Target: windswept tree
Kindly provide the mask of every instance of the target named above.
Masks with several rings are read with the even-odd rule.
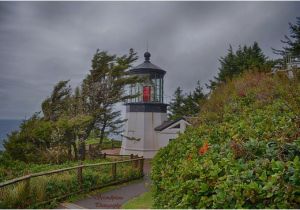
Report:
[[[79,86],[75,90],[74,95],[67,79],[66,81],[60,81],[55,85],[50,97],[45,99],[42,104],[43,120],[53,122],[53,129],[51,134],[48,138],[52,138],[52,142],[53,146],[62,146],[67,148],[68,152],[68,159],[73,159],[73,153],[76,160],[78,157],[78,149],[76,143],[83,135],[85,138],[85,133],[90,124],[91,118],[88,114],[84,113],[82,97]]]
[[[121,112],[115,109],[116,104],[132,97],[126,93],[125,88],[128,85],[134,84],[139,81],[139,77],[129,75],[127,70],[138,57],[133,49],[130,49],[129,54],[118,57],[118,56],[110,54],[105,51],[100,51],[98,48],[93,58],[90,72],[84,80],[81,87],[82,95],[82,101],[85,113],[92,117],[92,119],[86,131],[85,138],[87,138],[93,129],[99,129],[100,146],[101,145],[105,136],[109,133],[119,133],[124,121],[121,117]]]
[[[34,113],[32,117],[26,120],[24,120],[20,126],[20,131],[15,131],[8,135],[8,139],[4,141],[5,153],[15,160],[18,160],[26,162],[38,162],[42,160],[39,158],[45,150],[51,147],[51,136],[53,129],[53,122],[43,120],[39,115],[41,113]]]
[[[45,120],[55,121],[62,115],[66,113],[69,108],[69,102],[71,95],[71,88],[69,84],[69,80],[65,80],[67,81],[61,81],[57,83],[54,87],[50,97],[46,98],[42,103],[42,109],[43,115]]]
[[[59,81],[54,87],[51,95],[44,100],[41,104],[43,116],[40,116],[40,113],[36,113],[29,119],[24,121],[20,127],[20,131],[12,134],[8,136],[8,140],[5,144],[6,151],[12,158],[27,161],[33,161],[35,162],[44,161],[46,156],[51,156],[51,149],[54,149],[55,153],[64,154],[63,150],[68,149],[68,159],[72,159],[72,148],[73,146],[75,158],[77,158],[76,137],[76,133],[74,127],[69,120],[75,116],[70,116],[71,110],[70,104],[72,97],[71,88],[67,81]]]
[[[128,95],[125,90],[126,86],[143,80],[136,76],[129,75],[127,70],[137,58],[137,54],[131,48],[128,54],[121,56],[112,55],[104,51],[97,50],[92,60],[92,67],[89,73],[83,81],[81,86],[77,87],[73,93],[68,80],[58,82],[54,87],[51,95],[42,102],[42,110],[43,116],[36,114],[28,120],[24,121],[19,132],[14,132],[8,137],[8,141],[4,145],[8,154],[15,159],[27,161],[43,161],[41,157],[44,156],[51,158],[50,149],[54,149],[54,154],[62,154],[64,159],[66,153],[68,159],[73,159],[73,153],[76,160],[79,153],[84,160],[85,141],[89,136],[92,131],[98,131],[100,139],[100,144],[102,144],[104,137],[109,133],[119,133],[124,121],[121,117],[121,112],[115,109],[116,104],[136,96]],[[77,149],[77,141],[80,145]],[[57,162],[63,159],[57,158]]]
[[[52,134],[53,142],[57,144],[57,145],[61,145],[67,148],[68,150],[68,159],[73,159],[73,155],[74,153],[74,158],[78,160],[78,150],[77,146],[76,141],[79,140],[82,135],[84,135],[85,131],[89,124],[91,120],[91,117],[87,115],[77,114],[79,115],[71,116],[63,116],[61,117],[55,122],[54,127]],[[83,158],[84,158],[84,151],[80,153],[82,159]],[[85,145],[81,142],[79,142],[81,147]],[[73,153],[72,152],[72,147],[73,149]]]

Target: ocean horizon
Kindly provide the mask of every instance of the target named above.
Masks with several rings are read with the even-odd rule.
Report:
[[[7,135],[11,133],[13,131],[18,131],[21,124],[23,120],[17,119],[0,119],[0,151],[2,151],[4,150],[3,143],[4,140],[7,139]],[[121,141],[121,136],[119,135],[109,135],[109,137],[116,140]]]
[[[16,131],[19,130],[19,126],[20,126],[23,120],[17,119],[0,119],[0,151],[2,151],[4,150],[3,143],[4,140],[7,139],[7,135],[11,133],[12,131]]]

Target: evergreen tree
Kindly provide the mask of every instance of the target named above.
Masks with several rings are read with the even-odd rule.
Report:
[[[282,55],[284,58],[288,55],[295,56],[299,56],[300,54],[300,17],[296,17],[296,24],[289,23],[290,33],[290,35],[289,36],[285,35],[284,37],[285,39],[280,41],[285,45],[282,50],[279,50],[273,49],[274,53]]]
[[[197,81],[197,85],[195,89],[192,93],[190,93],[187,95],[183,94],[183,90],[179,87],[175,90],[172,101],[171,101],[169,109],[169,118],[173,120],[177,119],[182,117],[193,116],[197,115],[200,111],[200,105],[201,101],[205,99],[206,95],[203,93],[203,89],[200,83],[200,81]]]
[[[228,76],[230,77],[234,74],[239,70],[237,65],[237,61],[236,56],[233,51],[231,44],[228,50],[228,53],[225,57],[221,57],[219,60],[221,66],[219,69],[219,73],[217,77],[214,78],[219,82],[224,81],[225,81]],[[239,53],[239,52],[240,51],[236,52]]]
[[[183,92],[181,88],[179,87],[178,86],[174,93],[173,98],[170,103],[169,110],[169,118],[172,120],[178,119],[179,118],[183,116],[184,116],[184,101],[185,95],[184,97]]]
[[[194,91],[188,95],[184,99],[184,116],[193,116],[197,115],[200,111],[200,105],[201,101],[205,99],[206,97],[204,93],[203,94],[203,89],[200,83],[200,81],[197,81],[197,85]]]
[[[201,85],[199,79],[197,82],[197,85],[194,91],[193,92],[193,97],[196,102],[198,102],[206,97],[204,93],[203,92],[203,87]]]
[[[273,63],[267,60],[267,57],[263,53],[257,42],[254,42],[252,46],[240,46],[236,52],[233,52],[232,46],[229,47],[228,52],[226,56],[219,59],[220,65],[218,75],[213,79],[215,80],[210,80],[210,84],[206,86],[212,90],[217,84],[223,83],[227,80],[248,70],[268,71]]]

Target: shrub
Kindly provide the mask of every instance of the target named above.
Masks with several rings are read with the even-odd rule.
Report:
[[[203,106],[198,120],[199,124],[189,128],[175,140],[166,147],[161,149],[154,158],[151,176],[153,181],[154,189],[154,206],[158,208],[300,208],[300,202],[300,122],[299,118],[300,96],[300,84],[297,78],[291,81],[282,76],[272,76],[261,73],[247,73],[217,88]]]

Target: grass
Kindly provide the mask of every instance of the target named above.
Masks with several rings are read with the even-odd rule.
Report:
[[[91,138],[87,140],[86,140],[85,144],[87,145],[94,144],[98,144],[99,143],[99,139],[97,138]]]
[[[139,196],[128,201],[124,204],[123,204],[121,208],[124,209],[149,209],[153,208],[153,201],[152,192],[150,191],[148,192],[146,192],[140,195]]]
[[[111,143],[113,142],[115,148],[116,147],[120,147],[122,142],[117,140],[113,140],[106,138],[103,141],[103,149],[110,149],[112,145]],[[87,145],[99,144],[99,140],[100,142],[99,138],[90,138],[85,142],[86,144]]]

